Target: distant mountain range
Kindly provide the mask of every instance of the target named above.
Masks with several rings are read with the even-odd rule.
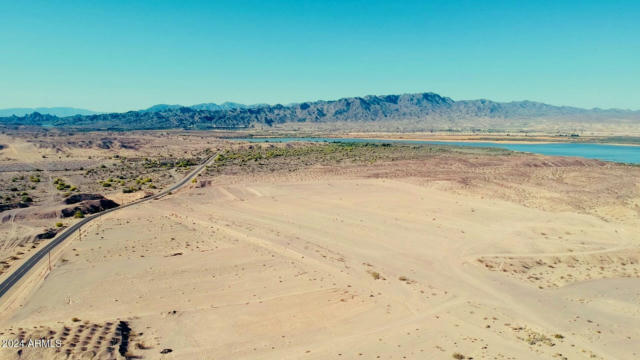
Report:
[[[198,104],[186,107],[196,110],[205,110],[212,111],[225,110],[244,109],[255,108],[259,107],[268,106],[268,104],[264,104],[246,105],[238,103],[230,102],[225,102],[221,104],[211,103],[206,103]],[[146,109],[141,111],[150,112],[159,112],[171,110],[175,110],[186,106],[176,105],[158,104]]]
[[[475,131],[534,130],[543,127],[547,129],[580,129],[587,125],[591,127],[604,125],[640,127],[640,111],[612,109],[585,109],[563,106],[556,106],[528,101],[501,103],[483,99],[455,101],[434,93],[355,97],[329,101],[317,101],[286,105],[245,105],[233,103],[215,104],[202,104],[185,107],[178,105],[157,105],[144,110],[121,113],[82,115],[63,117],[37,113],[27,115],[0,118],[0,124],[7,126],[43,126],[82,130],[205,129],[241,129],[259,127],[308,128],[321,128],[357,130],[425,131],[446,130]]]
[[[36,112],[45,115],[50,115],[58,117],[65,117],[77,115],[91,115],[100,114],[100,112],[84,109],[69,107],[39,107],[35,108],[14,108],[0,109],[0,117],[8,117],[15,116],[22,117]],[[263,106],[269,106],[265,104],[247,105],[231,102],[226,102],[221,104],[211,103],[203,103],[185,107],[188,107],[197,110],[211,110],[209,111],[253,108]],[[178,109],[184,107],[183,105],[176,105],[158,104],[139,111],[152,112],[158,112]]]
[[[36,112],[43,114],[47,114],[62,117],[77,115],[90,115],[97,114],[97,112],[89,110],[70,107],[39,107],[37,108],[14,108],[0,109],[0,117],[23,116]]]

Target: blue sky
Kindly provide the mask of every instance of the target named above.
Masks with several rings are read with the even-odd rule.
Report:
[[[239,1],[87,1],[0,1],[0,107],[73,106],[102,111],[125,111],[162,103],[189,105],[202,102],[283,103],[354,96],[432,91],[456,99],[486,98],[499,101],[531,100],[563,105],[640,109],[640,1],[349,1]]]

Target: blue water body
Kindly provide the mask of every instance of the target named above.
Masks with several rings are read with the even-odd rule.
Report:
[[[295,141],[316,142],[346,142],[369,143],[394,143],[417,144],[427,144],[501,148],[516,151],[555,156],[568,156],[579,157],[624,163],[640,164],[640,146],[602,144],[580,143],[536,143],[532,144],[518,143],[474,142],[438,141],[414,140],[388,140],[353,138],[305,138],[284,137],[280,138],[250,138],[234,139],[252,142],[291,142]]]

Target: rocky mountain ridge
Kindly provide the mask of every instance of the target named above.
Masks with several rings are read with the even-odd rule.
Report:
[[[203,104],[186,107],[175,105],[158,105],[145,110],[117,113],[62,117],[34,113],[20,117],[15,116],[0,118],[0,124],[7,126],[41,126],[80,130],[204,129],[242,129],[258,127],[291,126],[317,126],[329,124],[346,124],[349,128],[404,129],[423,130],[468,129],[482,130],[524,128],[542,123],[575,124],[610,123],[640,125],[640,111],[612,109],[586,109],[564,106],[555,106],[537,102],[525,101],[502,103],[484,99],[458,101],[432,93],[354,97],[328,101],[306,102],[288,105],[263,105],[247,106],[233,103],[217,104]]]

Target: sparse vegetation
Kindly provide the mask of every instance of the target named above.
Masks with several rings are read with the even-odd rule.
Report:
[[[74,218],[83,218],[85,217],[84,213],[80,210],[77,210],[74,214]]]
[[[56,184],[56,189],[60,191],[68,190],[71,191],[77,190],[77,187],[71,185],[66,183],[63,179],[59,178],[56,178],[53,183],[55,186]]]
[[[153,347],[144,343],[145,342],[139,342],[135,345],[137,349],[143,350],[152,349]]]
[[[184,159],[179,161],[178,161],[175,166],[178,167],[182,167],[186,168],[194,165],[198,165],[191,159]]]
[[[545,335],[541,333],[532,330],[528,330],[527,332],[527,336],[524,340],[530,345],[544,344],[545,345],[550,346],[554,346],[555,345],[552,340],[552,339]]]
[[[465,356],[463,354],[456,352],[452,354],[452,356],[454,359],[461,360],[465,359]]]
[[[456,154],[473,156],[480,154],[512,154],[508,151],[499,149],[451,147],[447,146],[380,143],[358,143],[336,142],[330,143],[267,144],[269,143],[253,144],[234,150],[228,149],[216,156],[212,165],[207,168],[208,173],[235,172],[254,172],[281,170],[294,170],[310,166],[345,164],[364,165],[382,161],[396,161],[428,158],[440,154]]]
[[[143,179],[142,178],[138,178],[137,180],[136,178],[136,184],[141,185],[148,184],[146,183],[151,183],[153,180],[151,178],[147,178]]]
[[[123,188],[122,191],[124,193],[132,193],[140,190],[140,187],[130,186],[131,187]]]

